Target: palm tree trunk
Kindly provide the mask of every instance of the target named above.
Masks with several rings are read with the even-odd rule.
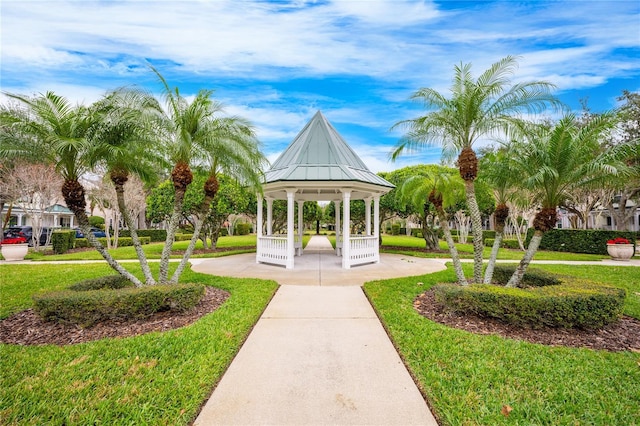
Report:
[[[167,235],[161,256],[158,282],[162,284],[168,283],[168,274],[169,260],[172,249],[176,231],[179,220],[182,214],[182,208],[184,197],[184,191],[176,190],[174,203],[174,207],[167,230]]]
[[[497,257],[503,237],[503,231],[496,231],[496,234],[489,261],[486,268],[483,282],[486,284],[490,284],[491,283]]]
[[[119,264],[96,238],[91,231],[89,221],[85,209],[86,205],[84,188],[76,179],[65,181],[62,187],[62,194],[67,206],[74,214],[78,222],[78,225],[86,237],[88,241],[103,257],[110,267],[133,283],[137,287],[142,287],[143,283],[136,277]]]
[[[197,221],[196,221],[193,234],[188,247],[186,251],[183,256],[181,261],[169,282],[171,284],[177,284],[180,276],[184,270],[199,238],[199,235],[202,228],[204,222],[204,218],[198,217]]]
[[[465,180],[465,190],[467,202],[472,223],[473,242],[474,252],[474,265],[473,282],[480,283],[482,282],[483,255],[483,247],[482,220],[475,193],[474,180]]]
[[[118,206],[125,222],[129,230],[135,250],[145,278],[145,285],[151,285],[156,284],[151,272],[146,256],[143,250],[137,233],[137,229],[125,205],[124,192],[124,188],[121,184],[114,182],[117,198]]]
[[[448,245],[458,282],[460,285],[467,286],[468,283],[464,274],[458,253],[450,231],[444,210],[440,207],[436,207],[437,214],[440,221],[440,225],[443,231],[446,241]]]
[[[518,287],[521,283],[524,275],[529,265],[538,249],[544,233],[540,230],[536,230],[531,240],[523,258],[514,273],[511,277],[505,287]]]

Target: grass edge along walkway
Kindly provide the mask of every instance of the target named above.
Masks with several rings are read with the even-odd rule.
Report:
[[[447,271],[423,276],[367,282],[364,286],[364,290],[400,354],[441,425],[475,424],[480,425],[519,425],[542,424],[566,425],[585,424],[614,424],[637,425],[640,421],[640,354],[631,352],[612,353],[604,351],[546,346],[489,335],[478,335],[444,326],[422,317],[413,307],[414,298],[437,282],[455,282],[455,276],[450,266]],[[508,417],[500,412],[505,405],[513,409]],[[607,274],[607,267],[600,267],[603,275]]]
[[[52,424],[102,424],[123,425],[127,424],[186,425],[192,422],[235,356],[277,289],[277,284],[272,281],[209,276],[186,271],[181,281],[199,282],[229,291],[232,295],[219,309],[188,326],[165,332],[156,332],[128,338],[105,339],[77,345],[59,346],[32,346],[0,345],[0,372],[0,423],[28,425]],[[108,267],[104,265],[95,269],[97,277],[108,273]]]

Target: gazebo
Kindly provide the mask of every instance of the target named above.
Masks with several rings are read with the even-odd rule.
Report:
[[[319,110],[266,173],[263,194],[257,194],[257,248],[256,261],[284,266],[288,269],[294,269],[294,257],[302,255],[303,215],[303,202],[308,201],[334,201],[336,209],[336,254],[342,257],[342,268],[348,269],[356,265],[379,262],[379,198],[394,188],[393,184],[371,172],[363,162],[338,133]],[[350,235],[350,200],[365,200],[365,235]],[[273,200],[287,200],[287,230],[284,236],[272,235]],[[263,197],[267,204],[266,235],[263,235]],[[296,202],[298,206],[297,228],[294,223],[294,214]],[[371,220],[372,203],[373,207],[373,230]],[[340,213],[342,204],[342,223]]]

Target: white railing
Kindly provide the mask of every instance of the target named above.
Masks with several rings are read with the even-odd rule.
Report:
[[[287,237],[262,236],[257,238],[257,250],[256,261],[281,265],[287,266]]]
[[[351,266],[367,263],[378,262],[379,260],[378,236],[351,236],[349,242],[349,262]]]

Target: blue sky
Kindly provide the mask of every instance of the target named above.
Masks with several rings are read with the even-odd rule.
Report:
[[[202,88],[215,89],[215,97],[226,105],[226,112],[250,119],[255,125],[265,153],[273,161],[317,110],[321,110],[374,172],[390,170],[409,164],[440,162],[440,149],[436,147],[390,164],[386,157],[401,133],[389,129],[400,120],[419,116],[421,107],[407,100],[421,86],[447,92],[455,64],[471,62],[476,75],[506,55],[520,55],[520,66],[514,81],[546,80],[558,85],[557,95],[572,109],[580,109],[579,99],[588,98],[592,111],[612,109],[622,90],[640,91],[640,2],[636,0],[612,1],[413,1],[391,0],[259,1],[228,0],[172,1],[52,1],[1,0],[1,87],[3,91],[30,95],[50,90],[78,102],[90,103],[110,89],[135,83],[159,94],[160,86],[146,64],[152,64],[186,96]]]

